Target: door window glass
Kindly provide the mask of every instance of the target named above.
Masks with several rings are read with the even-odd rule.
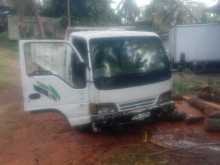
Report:
[[[72,56],[72,63],[71,61],[72,69],[72,80],[74,88],[81,89],[85,87],[86,85],[86,65],[84,63],[80,62],[80,60],[76,57],[78,56]]]
[[[30,42],[31,43],[26,43],[24,46],[24,52],[26,64],[26,71],[29,76],[51,75],[54,75],[58,77],[73,87],[79,88],[83,86],[85,86],[85,69],[81,69],[84,68],[79,60],[79,59],[73,50],[68,44],[62,43],[56,43],[50,42],[46,43]]]

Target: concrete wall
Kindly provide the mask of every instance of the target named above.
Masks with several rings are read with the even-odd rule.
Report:
[[[40,31],[35,17],[24,17],[22,20],[20,19],[16,16],[8,16],[8,29],[9,39],[13,40],[26,39],[35,39],[40,38]],[[62,27],[61,27],[58,19],[43,17],[41,17],[41,21],[42,21],[46,37],[47,38],[62,38],[64,35],[64,31]]]
[[[17,40],[19,39],[19,35],[18,22],[17,17],[15,17],[9,16],[8,19],[8,35],[9,39],[13,40]]]

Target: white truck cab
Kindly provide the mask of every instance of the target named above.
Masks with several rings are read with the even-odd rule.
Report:
[[[171,90],[172,86],[170,64],[166,54],[159,38],[155,33],[146,32],[130,31],[103,30],[101,31],[84,31],[71,33],[67,40],[22,40],[19,42],[21,71],[23,88],[24,104],[25,111],[34,112],[38,111],[41,112],[51,111],[58,112],[64,116],[71,126],[79,126],[93,123],[100,124],[119,122],[139,121],[151,116],[153,113],[169,110],[173,105],[171,98]]]

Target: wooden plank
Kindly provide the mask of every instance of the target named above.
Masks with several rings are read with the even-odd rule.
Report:
[[[205,117],[203,113],[198,110],[187,103],[188,102],[183,101],[182,103],[176,104],[177,111],[182,112],[186,114],[185,122],[188,124],[191,124],[202,121],[204,118]]]
[[[197,109],[199,110],[206,115],[208,115],[212,114],[217,111],[219,111],[220,113],[220,105],[206,101],[194,96],[195,97],[184,96],[183,98],[191,105]]]

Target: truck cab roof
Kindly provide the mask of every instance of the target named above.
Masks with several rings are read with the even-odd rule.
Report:
[[[112,30],[105,30],[101,31],[88,31],[72,32],[71,35],[73,37],[79,37],[87,40],[99,38],[104,38],[121,37],[144,37],[142,36],[149,37],[157,37],[159,36],[155,33],[151,32],[135,31],[131,31],[119,30],[118,31]]]

